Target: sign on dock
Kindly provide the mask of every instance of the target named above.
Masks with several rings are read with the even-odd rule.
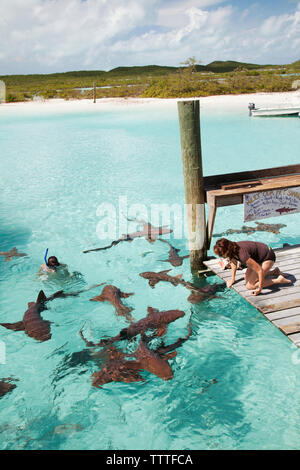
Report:
[[[300,187],[295,187],[289,188],[255,192],[243,195],[244,207],[244,221],[246,222],[265,218],[278,216],[296,212],[300,212]]]

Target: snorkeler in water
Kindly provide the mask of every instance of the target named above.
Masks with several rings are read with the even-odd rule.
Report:
[[[38,275],[40,276],[44,274],[52,274],[50,275],[56,274],[60,277],[80,278],[82,277],[81,273],[75,272],[71,274],[69,272],[67,268],[67,265],[59,262],[56,256],[51,256],[47,259],[48,250],[47,248],[44,258],[45,263],[41,265],[39,272],[38,270]]]
[[[53,274],[57,272],[61,268],[66,268],[66,265],[64,264],[59,263],[59,262],[56,256],[51,256],[47,259],[48,250],[47,248],[44,258],[45,263],[41,265],[40,269],[38,273],[39,274],[45,273],[45,272]]]

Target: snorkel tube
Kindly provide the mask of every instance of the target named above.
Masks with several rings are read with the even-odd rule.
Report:
[[[47,247],[45,254],[44,259],[44,260],[47,267],[49,267],[47,259],[48,249]]]

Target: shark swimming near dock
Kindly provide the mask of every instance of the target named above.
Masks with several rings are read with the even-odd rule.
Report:
[[[17,248],[15,247],[8,251],[6,252],[2,251],[0,252],[0,256],[4,256],[5,258],[5,262],[11,261],[13,259],[11,258],[19,257],[23,257],[28,255],[25,253],[19,253]]]
[[[100,370],[93,373],[92,378],[92,384],[94,387],[101,388],[101,386],[107,383],[114,382],[123,382],[127,383],[134,382],[140,382],[144,380],[140,373],[140,368],[139,364],[135,361],[130,361],[126,360],[126,354],[120,351],[113,346],[111,346],[109,350],[109,358],[107,362],[103,366]]]
[[[14,323],[0,323],[1,326],[14,331],[24,331],[26,335],[38,341],[43,342],[51,339],[50,323],[48,320],[44,320],[41,315],[41,312],[47,309],[46,303],[57,298],[65,298],[71,296],[76,296],[83,292],[99,286],[100,284],[90,288],[74,292],[65,292],[61,290],[53,294],[47,298],[43,290],[40,291],[36,301],[28,303],[28,308],[25,313],[22,320]]]
[[[83,334],[83,326],[79,332],[81,337],[85,342],[88,347],[104,346],[111,343],[119,341],[127,340],[131,339],[139,334],[144,334],[148,330],[156,330],[155,336],[162,336],[165,334],[168,324],[184,316],[186,312],[179,310],[160,311],[156,309],[149,306],[147,310],[147,316],[133,323],[128,327],[121,330],[119,334],[114,337],[109,338],[100,340],[100,342],[96,343],[86,340]]]
[[[89,249],[82,252],[87,253],[97,251],[105,250],[110,248],[124,241],[132,242],[135,238],[139,238],[143,237],[150,243],[155,242],[160,235],[172,233],[174,231],[167,227],[154,227],[149,222],[141,221],[143,228],[141,231],[137,231],[129,234],[125,234],[121,236],[118,240],[114,240],[110,245],[104,247]]]
[[[243,225],[241,229],[229,229],[226,231],[222,233],[217,234],[213,234],[213,237],[221,237],[225,235],[244,233],[248,235],[252,234],[255,232],[260,231],[264,231],[276,234],[280,234],[280,229],[286,227],[286,225],[284,224],[271,224],[263,223],[255,221],[257,225],[256,227],[246,226],[248,225]]]
[[[218,284],[211,284],[204,287],[198,287],[193,285],[193,284],[182,279],[182,274],[174,276],[169,275],[168,273],[171,269],[163,271],[157,273],[153,272],[148,272],[140,273],[139,275],[144,278],[148,280],[150,286],[153,288],[155,287],[157,283],[164,281],[164,282],[168,282],[175,286],[182,285],[188,289],[192,291],[192,292],[188,298],[188,301],[192,303],[197,303],[210,297],[214,295],[218,288]]]
[[[16,388],[16,385],[12,383],[10,383],[10,378],[6,379],[0,379],[0,398],[2,397],[11,391],[15,388]]]
[[[0,325],[8,329],[15,331],[23,331],[30,337],[42,342],[49,340],[51,338],[50,325],[50,321],[44,320],[41,316],[41,312],[46,309],[45,303],[47,302],[47,298],[42,290],[39,292],[36,302],[28,302],[28,308],[25,313],[22,320],[18,322],[12,323],[0,323]]]
[[[113,382],[126,382],[124,383],[144,381],[141,373],[143,370],[153,374],[164,380],[169,380],[173,378],[173,371],[168,361],[177,355],[177,351],[173,351],[181,346],[190,336],[192,332],[190,325],[188,327],[188,333],[184,338],[180,338],[176,341],[168,346],[162,345],[153,350],[148,347],[149,338],[146,338],[142,333],[138,348],[133,353],[129,354],[124,353],[110,345],[108,351],[109,356],[107,361],[99,371],[95,372],[92,376],[93,380],[92,385],[99,388],[106,383]]]
[[[118,335],[112,338],[100,340],[99,346],[118,341],[127,340],[132,338],[140,334],[144,334],[148,330],[156,330],[156,336],[162,336],[166,333],[167,325],[172,322],[184,316],[185,312],[180,310],[176,310],[160,311],[149,306],[147,310],[147,316],[130,325],[129,327],[122,329]]]
[[[104,302],[106,301],[110,303],[115,307],[116,313],[120,316],[124,316],[129,322],[133,322],[134,320],[130,313],[133,309],[125,306],[122,302],[120,298],[127,298],[135,294],[131,293],[125,293],[113,285],[106,285],[103,289],[101,295],[95,297],[89,300],[94,301]]]
[[[130,324],[131,334],[127,330],[126,337],[134,337],[130,335],[140,334],[141,338],[137,349],[132,353],[125,353],[114,347],[111,342],[117,339],[120,339],[120,335],[107,341],[96,344],[90,341],[85,338],[81,329],[79,333],[88,348],[94,348],[94,352],[91,352],[86,359],[86,349],[84,356],[77,352],[76,359],[76,365],[83,359],[84,363],[92,360],[98,362],[102,358],[102,363],[101,368],[92,375],[92,385],[99,388],[106,383],[113,382],[126,382],[124,383],[144,381],[141,375],[142,370],[147,371],[159,377],[164,380],[170,380],[173,376],[173,372],[168,361],[177,355],[176,349],[180,347],[191,336],[192,332],[190,321],[187,326],[189,332],[183,337],[177,339],[173,344],[165,345],[164,341],[153,350],[148,347],[150,341],[157,336],[161,336],[166,332],[166,328],[159,328],[157,318],[153,321],[153,315],[164,314],[163,322],[166,322],[166,312],[160,312],[149,307],[147,317],[137,322],[133,330]],[[149,336],[144,335],[148,329],[157,329]],[[99,346],[105,346],[100,352],[95,350]],[[146,325],[144,321],[148,318],[148,322],[152,316],[152,321]],[[173,322],[176,317],[173,316]],[[179,318],[179,314],[175,315]]]
[[[178,353],[174,352],[170,353],[167,355],[159,355],[156,351],[149,349],[143,338],[142,338],[136,351],[131,355],[136,359],[139,370],[144,370],[151,373],[164,380],[169,380],[173,378],[173,372],[168,360],[174,357]]]
[[[148,280],[149,285],[153,288],[154,288],[157,283],[164,281],[164,282],[168,282],[175,286],[177,286],[183,282],[181,282],[182,274],[176,275],[177,276],[172,276],[168,274],[171,270],[172,269],[168,269],[168,270],[161,271],[157,273],[153,272],[145,272],[138,274],[142,277]]]
[[[161,238],[157,239],[169,245],[170,247],[169,254],[169,258],[165,260],[161,260],[159,261],[165,262],[169,262],[172,266],[177,267],[181,265],[184,259],[189,258],[189,255],[179,256],[178,254],[180,250],[174,247],[166,240],[160,239]]]

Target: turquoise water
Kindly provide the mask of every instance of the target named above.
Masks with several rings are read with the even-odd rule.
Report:
[[[127,324],[125,319],[116,316],[111,304],[88,302],[91,297],[101,292],[101,287],[74,297],[54,300],[42,314],[51,323],[52,339],[41,344],[21,333],[0,328],[0,338],[6,344],[6,364],[0,364],[0,377],[15,377],[17,388],[0,400],[0,449],[299,449],[300,413],[300,356],[289,340],[233,291],[226,289],[217,298],[194,305],[187,302],[187,290],[161,282],[153,290],[138,274],[144,271],[155,271],[172,268],[171,275],[182,273],[185,280],[191,280],[188,259],[177,269],[161,261],[168,255],[168,246],[159,242],[150,245],[144,238],[122,243],[107,251],[83,254],[84,249],[105,245],[110,240],[99,240],[96,231],[100,218],[96,211],[101,203],[108,202],[118,207],[120,196],[127,196],[127,204],[183,204],[184,196],[177,113],[175,105],[160,106],[117,107],[80,112],[22,112],[0,108],[0,252],[16,247],[29,255],[6,263],[0,256],[1,322],[13,322],[21,319],[29,301],[34,301],[42,288],[47,296],[61,288],[72,291],[103,282],[117,285],[122,291],[135,293],[124,303],[133,308],[132,315],[137,319],[143,318],[149,305],[160,310],[181,309],[187,314],[169,326],[166,340],[168,344],[187,333],[187,325],[190,318],[193,334],[170,362],[175,375],[171,381],[164,381],[149,373],[143,373],[145,383],[109,383],[99,390],[91,386],[91,374],[99,368],[94,362],[76,363],[73,354],[86,348],[78,333],[83,324],[85,336],[95,341],[106,335],[115,335]],[[201,115],[202,143],[205,175],[299,163],[300,119],[249,119],[247,103],[243,112],[207,111],[203,109]],[[286,224],[279,235],[261,232],[251,235],[248,239],[263,241],[277,247],[284,242],[300,243],[297,214],[271,219],[265,222]],[[68,280],[44,280],[36,276],[47,247],[72,271],[83,273]],[[243,206],[234,206],[218,210],[215,233],[243,226]],[[186,239],[171,241],[186,254]],[[119,345],[131,352],[137,344],[133,343]],[[235,240],[245,239],[246,235],[236,235]],[[207,282],[216,282],[212,276]]]

